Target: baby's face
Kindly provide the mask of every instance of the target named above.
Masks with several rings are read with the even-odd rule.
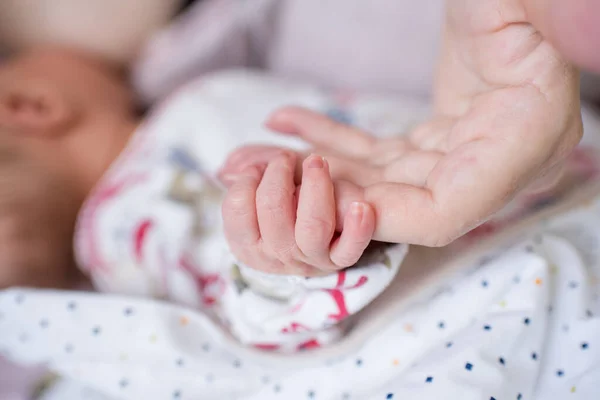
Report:
[[[73,52],[56,49],[45,49],[32,51],[15,56],[0,67],[0,140],[9,141],[28,157],[46,166],[49,171],[61,175],[81,187],[81,193],[84,197],[105,169],[120,152],[132,130],[133,110],[132,95],[123,78],[109,65]]]
[[[72,272],[72,238],[75,218],[81,203],[108,166],[121,151],[134,127],[131,96],[123,80],[108,66],[80,55],[58,50],[43,50],[16,56],[0,66],[0,288],[13,285],[55,286],[65,284]]]
[[[58,101],[75,102],[66,105],[76,109],[86,107],[102,107],[122,113],[130,108],[132,99],[131,93],[121,77],[110,65],[88,57],[83,54],[57,49],[44,49],[31,51],[12,57],[0,69],[0,90],[4,98],[11,90],[13,95],[34,96],[41,101],[38,105],[43,106],[54,106],[43,102]],[[52,95],[61,99],[44,97]],[[23,84],[27,89],[19,89]]]

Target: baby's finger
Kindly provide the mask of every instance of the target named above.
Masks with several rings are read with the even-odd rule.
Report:
[[[354,202],[350,207],[350,211],[346,215],[344,219],[344,228],[340,237],[335,240],[331,247],[330,254],[330,258],[334,265],[339,269],[354,265],[360,258],[370,242],[375,228],[375,215],[372,207],[367,204],[358,202]]]
[[[295,165],[295,157],[291,155],[285,155],[277,158],[267,165],[265,172],[256,192],[256,206],[259,228],[264,245],[282,262],[289,264],[294,257],[297,250],[294,233],[296,216],[295,203],[295,185],[294,181]]]
[[[230,154],[226,161],[218,173],[218,177],[222,182],[226,183],[234,180],[235,175],[239,174],[247,168],[253,165],[265,164],[279,155],[283,154],[286,150],[279,147],[271,146],[246,146],[236,150]]]
[[[236,256],[242,258],[249,248],[255,248],[260,239],[260,234],[255,200],[257,190],[262,174],[262,170],[257,166],[249,168],[242,173],[228,191],[222,205],[222,215],[224,226],[225,235],[231,249]]]
[[[300,107],[287,107],[277,111],[269,117],[266,123],[267,127],[281,133],[297,135],[313,145],[347,157],[362,158],[368,157],[372,152],[377,141],[374,137],[358,129],[337,122],[319,113]]]
[[[320,156],[314,155],[307,158],[304,163],[303,177],[298,200],[297,215],[295,227],[295,236],[297,245],[306,258],[306,262],[319,268],[327,268],[331,263],[329,256],[329,249],[336,225],[334,189],[328,169],[327,162]]]

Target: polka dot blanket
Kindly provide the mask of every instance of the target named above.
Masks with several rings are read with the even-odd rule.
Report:
[[[291,354],[272,353],[240,345],[207,316],[192,309],[155,300],[94,293],[16,289],[0,291],[0,355],[17,363],[45,365],[53,374],[36,383],[34,396],[44,400],[97,399],[148,400],[223,399],[335,399],[588,400],[600,398],[600,191],[597,164],[585,142],[569,161],[569,181],[586,192],[572,199],[573,185],[552,195],[519,200],[499,216],[446,249],[437,250],[413,248],[392,285],[366,309],[350,321],[349,334],[327,347]]]

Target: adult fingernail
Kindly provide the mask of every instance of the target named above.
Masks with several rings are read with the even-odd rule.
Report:
[[[320,169],[324,168],[325,161],[323,157],[314,155],[316,156],[311,156],[308,162],[308,167],[311,168],[316,168]]]

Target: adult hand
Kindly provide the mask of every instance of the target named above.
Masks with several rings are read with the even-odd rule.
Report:
[[[375,230],[371,238],[377,240],[437,246],[445,245],[483,222],[510,201],[516,193],[544,179],[551,181],[564,159],[581,138],[582,130],[579,99],[578,74],[538,28],[548,22],[547,5],[521,0],[449,0],[443,45],[435,91],[435,113],[433,119],[417,128],[407,140],[383,141],[305,110],[287,109],[277,113],[269,120],[272,129],[299,135],[330,155],[332,175],[343,177],[365,186],[364,191],[350,191],[338,198],[359,200],[364,212],[371,205],[375,214]],[[251,266],[265,265],[272,272],[287,272],[287,265],[295,265],[296,270],[312,271],[316,254],[330,267],[323,244],[329,249],[328,235],[313,235],[321,241],[321,248],[304,252],[299,248],[294,221],[302,226],[310,221],[323,232],[332,232],[332,210],[328,207],[326,223],[316,211],[310,218],[293,216],[294,161],[284,158],[267,166],[263,176],[260,167],[250,167],[232,187],[224,206],[227,235],[234,253]],[[331,185],[314,186],[310,210],[325,199],[330,208]],[[348,216],[351,203],[338,201],[337,215]],[[367,235],[361,234],[359,242],[361,248]],[[337,267],[346,263],[332,263]]]
[[[377,140],[363,132],[341,125],[305,110],[287,109],[275,114],[270,122],[271,127],[280,131],[297,134],[319,147],[367,164],[369,168],[353,168],[351,175],[357,175],[360,169],[368,171],[363,201],[373,205],[376,215],[375,240],[412,243],[434,246],[445,245],[483,222],[510,201],[515,194],[543,178],[550,179],[560,169],[561,163],[581,138],[582,132],[579,98],[578,73],[536,27],[546,10],[534,7],[525,0],[449,0],[444,35],[444,43],[435,90],[435,117],[412,132],[408,141],[398,140],[395,145]]]

